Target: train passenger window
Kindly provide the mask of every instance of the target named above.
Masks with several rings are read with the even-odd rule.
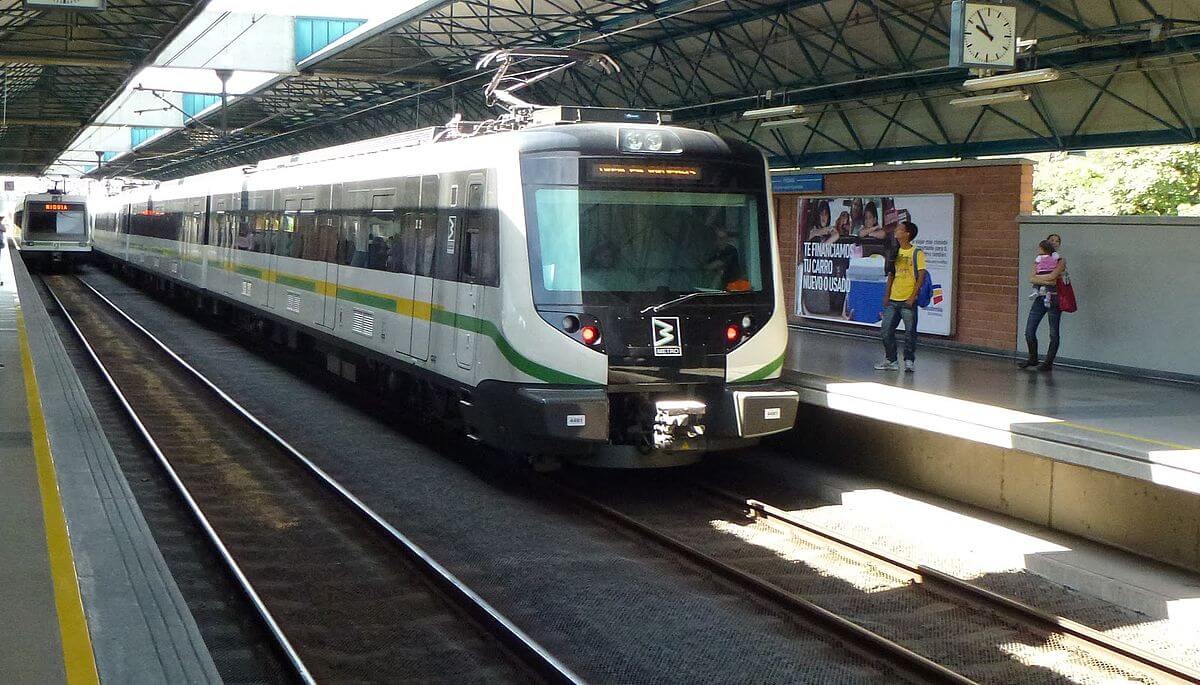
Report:
[[[319,212],[314,215],[301,215],[305,216],[313,216],[315,227],[312,232],[316,243],[316,247],[314,259],[328,263],[340,263],[340,252],[343,248],[341,238],[341,217],[327,212]]]
[[[421,178],[421,205],[422,211],[418,221],[417,246],[418,251],[414,273],[423,276],[432,276],[433,272],[437,241],[439,176],[435,175],[428,175]]]
[[[498,229],[495,212],[484,208],[484,188],[482,184],[471,184],[468,190],[465,229],[462,233],[461,249],[462,256],[461,281],[466,282],[493,286],[498,284]]]
[[[418,239],[417,235],[420,212],[409,210],[403,212],[400,218],[400,230],[396,240],[396,248],[399,252],[398,257],[394,262],[390,271],[410,274],[415,273],[417,261]]]

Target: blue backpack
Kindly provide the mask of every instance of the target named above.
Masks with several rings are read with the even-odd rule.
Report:
[[[927,270],[926,276],[918,291],[916,299],[916,304],[921,308],[925,308],[929,306],[932,300],[933,292],[933,286],[931,277]],[[918,267],[917,255],[921,252],[919,248],[914,248],[913,255],[913,263],[914,279],[919,278],[920,270]]]

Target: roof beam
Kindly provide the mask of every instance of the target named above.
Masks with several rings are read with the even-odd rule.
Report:
[[[0,64],[23,64],[43,66],[56,66],[88,68],[106,70],[124,71],[132,68],[133,64],[129,61],[86,57],[75,57],[67,53],[54,54],[38,53],[0,52]]]
[[[373,72],[354,70],[342,70],[318,68],[305,70],[305,74],[328,79],[339,79],[354,80],[371,83],[423,83],[433,85],[439,85],[445,82],[444,76],[430,71],[409,72],[402,70],[387,72]]]

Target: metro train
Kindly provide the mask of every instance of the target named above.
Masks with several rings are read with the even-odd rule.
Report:
[[[767,166],[757,150],[706,132],[663,124],[655,113],[564,107],[557,121],[518,130],[455,136],[435,127],[119,192],[96,201],[95,250],[112,264],[263,329],[288,345],[315,350],[332,372],[397,393],[411,410],[451,419],[473,438],[513,453],[625,468],[694,462],[704,452],[738,447],[793,427],[799,396],[779,382],[788,335]]]
[[[26,195],[20,209],[14,213],[14,241],[26,263],[55,266],[62,265],[71,266],[75,262],[90,255],[92,250],[90,224],[86,198],[82,196],[68,195],[60,191],[51,191],[46,193]]]

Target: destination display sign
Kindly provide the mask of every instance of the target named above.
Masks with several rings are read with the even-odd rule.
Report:
[[[697,166],[615,162],[596,162],[591,167],[593,178],[623,178],[697,180],[701,179],[701,168]]]
[[[49,212],[60,212],[83,211],[85,206],[78,204],[54,203],[45,203],[43,206],[43,210]]]

